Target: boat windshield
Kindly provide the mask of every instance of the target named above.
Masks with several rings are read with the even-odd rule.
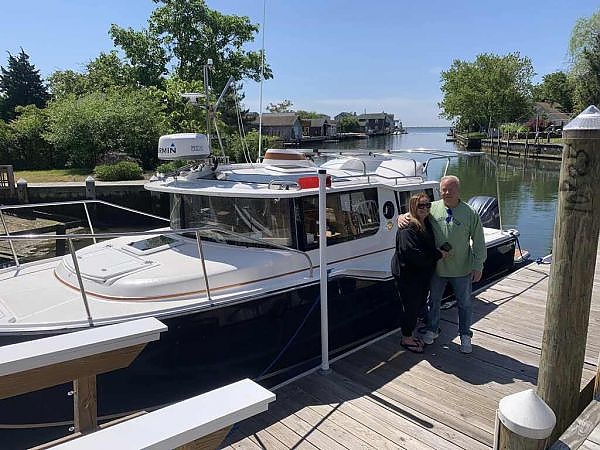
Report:
[[[171,197],[170,220],[172,229],[195,228],[202,228],[219,229],[232,232],[251,239],[245,240],[231,235],[223,234],[216,238],[214,233],[208,235],[208,239],[226,239],[228,244],[248,246],[253,245],[252,240],[259,240],[285,246],[293,246],[290,217],[291,205],[290,199],[268,198],[238,198],[175,194]]]

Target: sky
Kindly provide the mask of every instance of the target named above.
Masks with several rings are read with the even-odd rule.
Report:
[[[588,17],[600,9],[600,3],[592,0],[505,0],[498,2],[475,0],[376,0],[207,0],[208,6],[225,14],[248,16],[252,22],[261,26],[261,31],[247,48],[253,50],[262,49],[264,17],[264,48],[274,77],[262,84],[262,107],[288,99],[293,103],[293,109],[313,111],[333,116],[343,111],[392,113],[407,126],[444,126],[450,123],[439,117],[440,72],[449,69],[453,60],[473,61],[481,53],[504,55],[514,52],[531,59],[536,75],[533,82],[540,82],[543,75],[569,68],[568,41],[577,18]],[[1,0],[0,12],[0,66],[7,67],[8,52],[15,55],[23,48],[44,79],[56,70],[83,71],[85,64],[99,55],[115,48],[108,34],[111,24],[138,29],[147,28],[147,20],[157,4],[150,0]],[[247,79],[244,85],[246,107],[255,112],[260,108],[260,84]]]

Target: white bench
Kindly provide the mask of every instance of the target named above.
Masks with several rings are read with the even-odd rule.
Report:
[[[217,448],[233,424],[267,410],[269,403],[275,400],[275,395],[251,380],[245,379],[234,383],[160,409],[125,421],[56,446],[52,449],[104,450],[109,449],[172,449],[193,442],[193,448]],[[203,436],[209,439],[202,440]]]
[[[33,340],[0,347],[0,399],[11,397],[25,393],[73,381],[74,389],[74,415],[75,431],[82,432],[93,430],[97,428],[96,375],[128,366],[139,354],[148,342],[159,340],[161,332],[166,331],[167,327],[155,318],[146,318]]]

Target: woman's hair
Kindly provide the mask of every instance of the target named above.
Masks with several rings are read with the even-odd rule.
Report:
[[[430,199],[429,197],[425,192],[422,192],[414,194],[410,197],[409,204],[410,222],[414,223],[420,230],[424,230],[424,223],[420,222],[418,218],[417,211],[418,210],[417,206],[420,198],[425,197],[429,203]]]

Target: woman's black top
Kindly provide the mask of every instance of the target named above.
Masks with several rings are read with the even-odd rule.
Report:
[[[425,229],[421,230],[415,223],[411,222],[403,229],[398,229],[396,236],[396,248],[395,253],[392,259],[391,268],[394,276],[405,278],[405,276],[421,280],[428,281],[434,273],[437,261],[442,258],[442,253],[436,248],[434,235],[428,216],[425,220]]]

